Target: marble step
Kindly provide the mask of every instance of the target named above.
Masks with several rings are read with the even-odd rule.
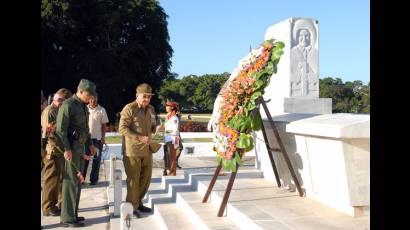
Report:
[[[223,217],[217,217],[217,213],[219,206],[217,193],[224,190],[222,182],[229,179],[230,173],[221,171],[210,200],[214,202],[202,203],[203,196],[209,182],[216,168],[200,169],[186,170],[175,176],[163,176],[157,175],[152,178],[150,186],[146,196],[143,201],[146,206],[153,208],[153,213],[149,214],[143,214],[143,218],[139,219],[133,219],[132,224],[139,221],[152,222],[152,229],[175,229],[179,226],[184,226],[183,229],[214,229],[241,229],[241,227],[249,229],[249,225],[256,229],[260,229],[258,224],[250,224],[243,221],[238,221],[227,215]],[[252,167],[243,167],[238,173],[235,183],[239,180],[262,180],[263,173]],[[119,218],[112,217],[111,226],[117,225],[115,229],[119,229]],[[126,191],[126,185],[124,180],[122,191],[122,199],[125,203]],[[110,206],[110,213],[112,213],[112,203],[109,202]],[[112,201],[112,190],[108,195]],[[244,223],[248,224],[240,226]],[[122,178],[125,179],[125,174]]]
[[[153,230],[166,230],[166,228],[163,228],[161,224],[160,224],[155,216],[151,214],[147,215],[148,214],[141,214],[141,218],[136,218],[134,217],[131,219],[130,226],[129,230],[144,230],[148,229]],[[110,229],[113,230],[120,230],[120,218],[118,217],[116,218],[111,218],[110,223]]]
[[[189,221],[189,220],[183,211],[174,203],[168,203],[164,204],[156,204],[155,207],[154,215],[156,219],[156,223],[162,228],[160,229],[177,230],[183,229],[186,230],[195,230],[196,228],[194,224]]]
[[[190,192],[178,192],[176,196],[176,203],[179,209],[183,211],[187,219],[188,219],[195,225],[196,229],[205,229],[203,230],[212,229],[240,229],[232,221],[225,217],[217,217],[217,208],[211,205],[212,204],[202,203],[202,198],[195,190]]]
[[[282,188],[278,188],[271,182],[262,178],[236,178],[233,185],[225,211],[224,215],[232,221],[238,226],[245,226],[249,229],[266,229],[266,226],[263,226],[263,221],[267,220],[272,221],[272,217],[250,204],[255,201],[262,201],[266,199],[278,198],[292,196],[298,196],[296,192],[290,192],[287,190]],[[217,180],[207,202],[219,210],[228,182],[228,178],[221,179]],[[197,182],[198,185],[197,190],[199,195],[203,198],[207,190],[210,180],[204,180],[204,178],[197,178],[202,179]]]

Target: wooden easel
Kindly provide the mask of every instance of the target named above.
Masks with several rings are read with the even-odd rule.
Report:
[[[270,113],[266,105],[266,103],[262,96],[257,101],[257,108],[261,104],[267,116],[269,123],[270,124],[280,148],[280,149],[270,148],[265,128],[262,122],[261,127],[263,136],[266,147],[268,151],[269,157],[276,180],[278,187],[281,187],[281,184],[277,170],[273,157],[273,151],[282,152],[286,163],[297,188],[300,197],[304,196],[304,191],[303,191],[294,171],[293,167],[291,163],[288,155]],[[239,165],[236,166],[236,171],[231,173],[223,198],[223,199],[218,212],[218,217],[222,217],[229,198],[238,169]],[[222,167],[222,162],[217,167],[209,185],[206,193],[201,203],[206,203],[211,193],[216,181]]]

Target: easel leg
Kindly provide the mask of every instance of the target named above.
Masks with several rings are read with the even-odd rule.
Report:
[[[231,173],[231,175],[228,182],[227,188],[226,188],[224,196],[220,207],[218,213],[217,217],[222,217],[226,206],[230,195],[237,172],[239,166],[237,164],[236,169],[236,171]]]
[[[218,176],[220,172],[222,165],[222,161],[217,167],[213,176],[209,185],[206,193],[202,201],[202,203],[206,203],[210,195],[215,183]]]
[[[304,194],[304,193],[298,180],[295,173],[291,163],[289,157],[283,144],[280,138],[279,134],[273,121],[270,113],[268,109],[264,100],[262,98],[261,103],[264,109],[270,124],[273,130],[274,134],[282,152],[286,163],[290,171],[292,178],[294,181],[298,191],[300,197],[301,195],[301,198]]]
[[[278,187],[281,187],[281,183],[279,177],[277,169],[273,158],[273,154],[270,148],[266,132],[263,123],[261,127],[263,136],[268,153],[269,157],[276,180]]]

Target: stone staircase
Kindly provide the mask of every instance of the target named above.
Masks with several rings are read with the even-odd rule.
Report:
[[[153,213],[142,214],[142,218],[132,219],[130,229],[301,229],[305,230],[314,229],[369,229],[369,217],[355,218],[346,215],[310,199],[299,197],[297,193],[281,188],[275,187],[273,183],[263,178],[263,174],[254,168],[243,166],[239,170],[223,217],[216,217],[229,177],[230,173],[222,172],[217,181],[207,203],[201,203],[215,169],[216,168],[206,168],[178,170],[176,176],[161,176],[161,169],[154,168],[151,185],[144,201],[146,206],[153,208]],[[111,229],[120,229],[120,217],[112,217],[110,221]],[[110,209],[110,213],[113,213],[113,192],[107,189]],[[125,201],[126,194],[125,173],[123,172],[122,200]],[[116,169],[122,169],[119,164]]]

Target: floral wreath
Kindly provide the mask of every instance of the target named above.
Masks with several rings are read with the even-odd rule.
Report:
[[[223,99],[220,105],[219,110],[218,118],[214,124],[214,150],[217,154],[217,159],[218,163],[222,163],[222,168],[235,172],[238,165],[242,165],[241,158],[245,153],[253,149],[253,138],[251,134],[254,131],[260,130],[262,124],[262,120],[257,105],[257,101],[263,94],[266,87],[269,83],[270,77],[277,72],[277,65],[283,52],[284,43],[273,39],[266,41],[259,47],[251,51],[245,58],[240,61],[238,73],[228,85],[220,91],[220,95]]]

